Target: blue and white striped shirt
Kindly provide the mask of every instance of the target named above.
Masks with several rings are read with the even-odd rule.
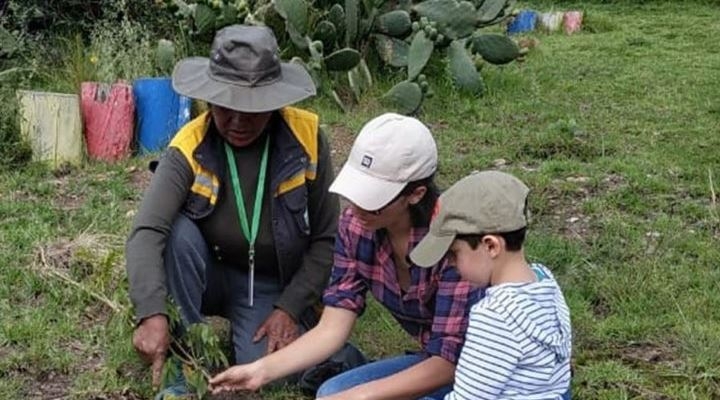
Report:
[[[472,307],[466,338],[456,370],[453,391],[446,396],[445,400],[514,399],[533,400],[558,400],[568,390],[570,379],[571,331],[569,311],[561,291],[549,270],[542,265],[532,264],[538,276],[538,282],[501,284],[487,289],[486,296]]]

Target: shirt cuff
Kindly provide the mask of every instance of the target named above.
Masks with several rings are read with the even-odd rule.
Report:
[[[167,315],[166,301],[165,296],[158,296],[154,297],[150,297],[138,302],[135,306],[135,323],[138,324],[144,319],[151,316],[159,314]]]

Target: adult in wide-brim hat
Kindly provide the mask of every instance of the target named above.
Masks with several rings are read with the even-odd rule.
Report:
[[[278,46],[272,31],[267,27],[235,25],[222,29],[215,37],[210,58],[194,57],[184,59],[177,64],[172,75],[173,87],[178,93],[237,111],[252,113],[258,113],[276,110],[315,95],[316,89],[310,76],[302,65],[281,62],[278,52]]]
[[[210,391],[253,390],[283,376],[287,376],[318,359],[326,359],[349,337],[366,307],[368,293],[400,323],[398,327],[417,340],[420,351],[378,359],[368,364],[329,377],[317,390],[315,398],[328,400],[369,398],[442,400],[452,388],[455,366],[458,361],[470,309],[481,292],[459,277],[450,257],[444,257],[429,269],[420,269],[407,256],[428,232],[439,194],[434,179],[438,163],[437,147],[431,131],[418,119],[388,112],[375,118],[364,125],[356,137],[347,160],[330,189],[349,201],[340,218],[335,246],[335,260],[330,279],[323,295],[324,308],[320,323],[289,346],[270,356],[249,364],[234,366],[210,379]]]
[[[220,30],[215,37],[209,58],[187,58],[178,63],[173,74],[173,87],[181,94],[208,102],[210,109],[188,123],[176,134],[156,169],[136,217],[127,243],[126,254],[131,299],[135,307],[138,323],[133,342],[140,355],[153,365],[154,376],[159,378],[170,339],[165,299],[169,296],[179,308],[182,325],[202,322],[205,316],[218,314],[231,320],[235,360],[239,363],[251,362],[292,342],[311,321],[318,321],[312,310],[329,278],[339,202],[328,190],[333,178],[329,147],[319,128],[319,117],[313,113],[290,105],[316,94],[310,75],[300,66],[281,62],[276,41],[271,30],[265,27],[235,25]],[[184,381],[168,383],[159,396],[171,395],[180,396],[188,391]]]

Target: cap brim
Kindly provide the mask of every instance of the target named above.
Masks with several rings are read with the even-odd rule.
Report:
[[[384,180],[365,173],[346,163],[343,167],[330,187],[329,191],[344,197],[355,205],[365,210],[370,211],[378,210],[386,205],[400,193],[406,184],[402,182],[396,182]]]
[[[316,89],[311,77],[301,65],[289,63],[281,63],[282,79],[271,84],[251,87],[238,85],[213,79],[208,73],[209,69],[209,58],[193,57],[181,60],[175,67],[172,78],[173,89],[182,95],[238,111],[255,113],[273,111],[298,102],[316,94]]]
[[[410,253],[410,259],[415,265],[426,268],[436,265],[443,257],[447,253],[455,238],[456,235],[436,236],[429,232]]]

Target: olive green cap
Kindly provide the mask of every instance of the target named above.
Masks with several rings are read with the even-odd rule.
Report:
[[[526,201],[529,191],[528,187],[516,177],[500,171],[481,171],[462,178],[441,195],[436,205],[429,232],[411,253],[410,257],[414,264],[423,267],[430,267],[438,263],[446,253],[457,235],[470,234],[484,234],[512,232],[527,226]]]

